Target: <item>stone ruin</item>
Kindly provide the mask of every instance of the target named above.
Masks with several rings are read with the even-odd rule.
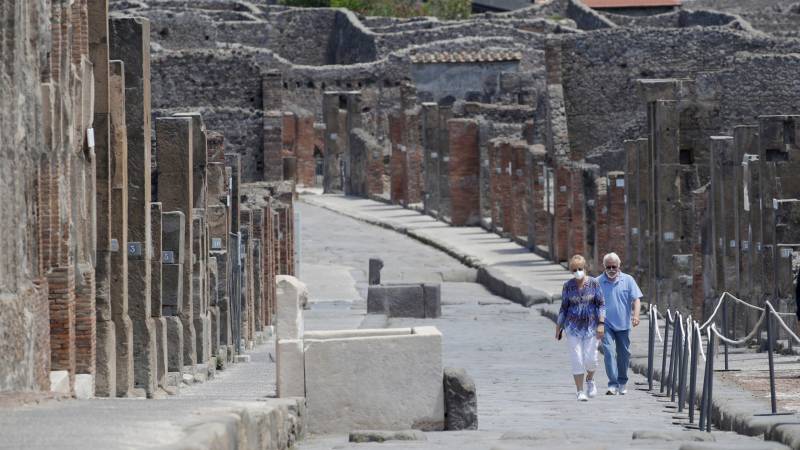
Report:
[[[616,251],[642,284],[649,301],[703,315],[723,290],[755,301],[776,298],[782,310],[789,310],[798,230],[794,208],[800,195],[790,176],[797,153],[798,13],[785,1],[697,0],[689,7],[662,14],[627,15],[591,10],[579,0],[547,0],[510,13],[477,15],[462,21],[360,17],[344,9],[292,9],[264,0],[132,0],[10,1],[3,5],[2,99],[2,129],[2,248],[7,256],[0,271],[1,323],[6,327],[0,390],[47,390],[52,383],[75,394],[95,391],[100,395],[152,395],[174,384],[175,374],[203,378],[199,372],[231,360],[270,326],[275,309],[275,275],[295,273],[292,200],[294,184],[378,199],[418,209],[454,226],[478,225],[507,237],[558,263],[581,252],[596,274],[604,252]]]
[[[648,301],[703,317],[724,290],[758,303],[774,297],[782,310],[791,310],[793,263],[796,267],[794,201],[800,194],[786,175],[795,157],[796,77],[800,44],[795,34],[800,17],[789,1],[698,0],[664,13],[632,14],[589,8],[578,0],[546,0],[513,12],[476,15],[465,21],[361,17],[341,9],[292,9],[256,1],[219,2],[211,1],[140,0],[115,3],[117,10],[148,17],[159,25],[151,31],[154,53],[153,70],[164,113],[177,104],[203,110],[210,124],[232,132],[232,147],[243,159],[245,181],[288,179],[329,192],[367,197],[418,209],[453,226],[480,226],[503,235],[560,264],[575,253],[586,254],[592,273],[600,272],[602,255],[612,250],[621,255],[626,269],[640,279]],[[738,313],[736,321],[752,323],[752,318]]]
[[[151,22],[145,18],[109,13],[107,0],[11,1],[0,6],[0,19],[4,25],[0,92],[3,99],[0,133],[3,211],[0,219],[5,260],[0,271],[1,324],[0,392],[54,391],[83,398],[93,396],[159,396],[176,393],[181,383],[201,382],[237,359],[257,340],[270,333],[275,311],[275,275],[294,273],[293,182],[258,186],[259,202],[245,202],[251,184],[243,178],[242,155],[226,150],[226,133],[207,128],[203,112],[177,103],[169,113],[153,114],[152,104],[164,105],[151,83]]]

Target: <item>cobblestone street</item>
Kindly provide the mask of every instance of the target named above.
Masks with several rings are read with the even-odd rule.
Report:
[[[440,319],[389,319],[387,327],[404,327],[424,324],[437,326],[443,334],[443,359],[446,367],[463,367],[475,380],[478,394],[479,428],[478,432],[448,432],[426,433],[427,441],[374,444],[347,444],[347,436],[309,436],[299,447],[305,450],[340,448],[461,448],[465,449],[562,448],[625,448],[678,449],[683,443],[659,440],[637,441],[630,439],[635,431],[663,432],[671,438],[691,436],[680,427],[672,424],[673,411],[657,398],[637,389],[631,389],[629,395],[613,397],[599,396],[585,404],[575,401],[565,344],[553,340],[553,322],[540,315],[537,309],[528,309],[491,294],[480,284],[465,282],[444,282],[442,291],[443,313]],[[378,256],[384,259],[383,280],[388,282],[430,276],[431,272],[456,272],[467,269],[453,259],[405,236],[299,202],[302,224],[302,274],[314,267],[332,264],[336,269],[329,274],[350,273],[356,290],[362,291],[368,258]],[[349,327],[364,310],[362,299],[354,298],[335,307],[321,305],[326,299],[320,287],[336,285],[330,277],[306,277],[312,297],[307,319],[317,329],[334,328],[347,322]],[[725,432],[713,432],[720,448],[762,448],[764,441]],[[598,373],[598,385],[601,389],[606,382],[601,368]],[[338,292],[353,288],[339,285],[334,290]],[[645,378],[633,376],[632,381],[641,383]],[[368,326],[376,326],[370,318]]]

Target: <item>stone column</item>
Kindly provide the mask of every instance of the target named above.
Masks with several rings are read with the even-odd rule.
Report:
[[[110,62],[110,84],[111,162],[111,181],[110,185],[111,201],[111,235],[112,243],[116,241],[115,251],[111,252],[111,270],[110,289],[111,311],[115,336],[114,362],[115,379],[105,378],[104,374],[98,373],[98,392],[110,392],[110,396],[131,396],[134,385],[133,354],[133,330],[128,311],[128,172],[128,142],[126,122],[125,82],[124,63],[118,60]],[[105,332],[105,325],[101,322],[97,333]],[[102,318],[102,308],[98,308],[98,319]]]
[[[162,207],[161,203],[151,203],[151,239],[153,250],[151,262],[151,310],[155,327],[157,359],[156,387],[167,388],[168,355],[167,336],[167,323],[163,314],[162,291]]]
[[[185,216],[180,210],[162,213],[162,313],[166,322],[167,332],[167,372],[177,373],[177,385],[181,382],[181,374],[184,364],[184,333],[181,318],[184,302],[185,255],[186,251],[185,240]]]
[[[208,290],[205,285],[206,267],[206,262],[203,256],[203,242],[206,236],[205,229],[205,210],[196,207],[193,211],[192,230],[193,243],[192,286],[192,314],[196,340],[197,364],[205,364],[210,357],[210,321],[208,316],[207,303]]]
[[[151,181],[150,72],[150,44],[149,40],[150,24],[148,20],[139,18],[115,18],[110,20],[110,50],[112,58],[124,61],[125,75],[125,96],[128,151],[128,282],[129,312],[133,325],[134,359],[134,378],[136,387],[142,389],[147,396],[152,396],[155,389],[156,353],[155,331],[151,310],[150,261],[152,252],[150,222]]]
[[[340,99],[342,96],[340,92],[325,92],[323,95],[323,102],[322,109],[323,119],[326,127],[324,143],[324,169],[323,188],[325,193],[328,193],[342,190],[343,186],[340,170],[341,153],[338,141],[340,135],[345,130],[340,130],[339,122]]]
[[[241,351],[241,315],[242,275],[240,244],[239,240],[240,230],[240,205],[239,188],[241,177],[241,160],[238,154],[225,153],[225,161],[228,178],[229,200],[230,228],[231,232],[228,250],[228,264],[230,268],[230,286],[229,291],[231,308],[229,318],[231,330],[231,344],[236,351],[230,351],[231,359],[233,355]]]
[[[193,268],[195,256],[193,252],[193,207],[194,203],[193,188],[193,124],[191,118],[181,117],[157,118],[156,125],[156,133],[159,174],[158,178],[159,200],[166,211],[177,211],[183,213],[185,224],[183,239],[183,274],[182,278],[183,290],[178,313],[181,320],[183,332],[183,365],[193,366],[197,364],[197,355],[196,334],[193,321]]]
[[[438,104],[426,102],[422,104],[422,138],[424,153],[424,162],[423,166],[424,178],[424,189],[423,202],[425,213],[435,217],[437,216],[439,208],[439,168],[438,139],[439,135],[438,128]]]
[[[753,282],[756,276],[756,268],[753,263],[754,250],[753,245],[753,231],[751,225],[751,201],[748,189],[748,167],[751,161],[758,153],[758,126],[736,126],[734,130],[734,170],[734,187],[737,191],[737,209],[739,234],[738,257],[738,281],[737,288],[741,298],[750,299],[754,298]],[[739,325],[737,329],[750,329],[757,319],[757,312],[749,310],[749,308],[741,308],[737,318]]]
[[[96,261],[96,320],[97,346],[95,392],[97,396],[107,397],[116,395],[116,341],[111,304],[111,256],[113,249],[119,249],[119,243],[112,245],[111,224],[111,163],[110,110],[108,27],[108,0],[88,0],[88,27],[89,55],[93,66],[94,90],[94,111],[93,124],[95,143],[96,232],[97,236]]]

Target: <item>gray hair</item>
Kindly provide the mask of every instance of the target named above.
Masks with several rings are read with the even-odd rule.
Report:
[[[618,265],[621,264],[621,260],[619,256],[614,252],[611,252],[606,254],[603,258],[603,264],[604,264],[609,261],[614,262],[616,262]]]

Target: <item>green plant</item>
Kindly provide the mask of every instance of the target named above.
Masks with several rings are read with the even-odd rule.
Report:
[[[368,0],[330,0],[330,6],[333,7],[350,9],[352,11],[362,14],[367,14],[369,10],[371,2]]]
[[[429,0],[425,6],[426,13],[428,14],[444,20],[460,20],[469,18],[472,10],[472,4],[471,0]]]

